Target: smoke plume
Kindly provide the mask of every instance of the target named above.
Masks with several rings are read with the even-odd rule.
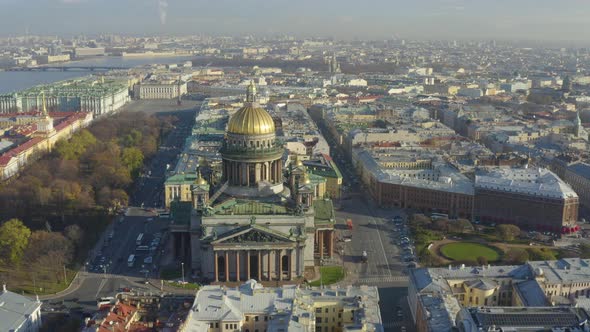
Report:
[[[166,24],[167,14],[168,1],[166,0],[158,0],[158,8],[160,19],[161,24],[164,25]]]

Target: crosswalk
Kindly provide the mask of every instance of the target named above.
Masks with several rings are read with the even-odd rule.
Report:
[[[386,329],[391,328],[400,327],[404,325],[404,322],[400,321],[396,321],[398,322],[394,322],[384,323],[383,326]]]
[[[371,276],[367,277],[361,277],[358,279],[358,283],[361,284],[373,285],[376,284],[397,283],[409,282],[408,281],[408,277],[406,276]]]

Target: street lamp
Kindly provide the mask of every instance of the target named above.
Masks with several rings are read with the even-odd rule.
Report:
[[[323,277],[322,270],[323,262],[323,258],[320,258],[320,289],[323,289]]]
[[[184,262],[181,262],[182,276],[182,281],[183,285],[185,283],[184,272]]]

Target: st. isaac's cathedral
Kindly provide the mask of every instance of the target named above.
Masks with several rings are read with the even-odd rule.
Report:
[[[275,123],[271,115],[256,102],[256,87],[252,84],[248,87],[245,105],[230,117],[220,154],[222,159],[222,176],[220,184],[213,189],[199,173],[192,187],[192,209],[190,221],[185,233],[175,238],[188,248],[190,241],[190,257],[193,273],[201,278],[214,283],[236,282],[254,279],[260,281],[299,282],[310,275],[320,259],[331,257],[334,250],[334,226],[335,220],[332,202],[323,196],[307,170],[298,158],[288,158],[281,142],[276,138]]]

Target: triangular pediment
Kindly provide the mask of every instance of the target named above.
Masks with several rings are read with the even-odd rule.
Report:
[[[229,244],[234,243],[277,243],[294,242],[294,239],[290,239],[289,236],[263,227],[255,226],[249,226],[224,234],[219,238],[211,243],[218,244],[225,243]]]

